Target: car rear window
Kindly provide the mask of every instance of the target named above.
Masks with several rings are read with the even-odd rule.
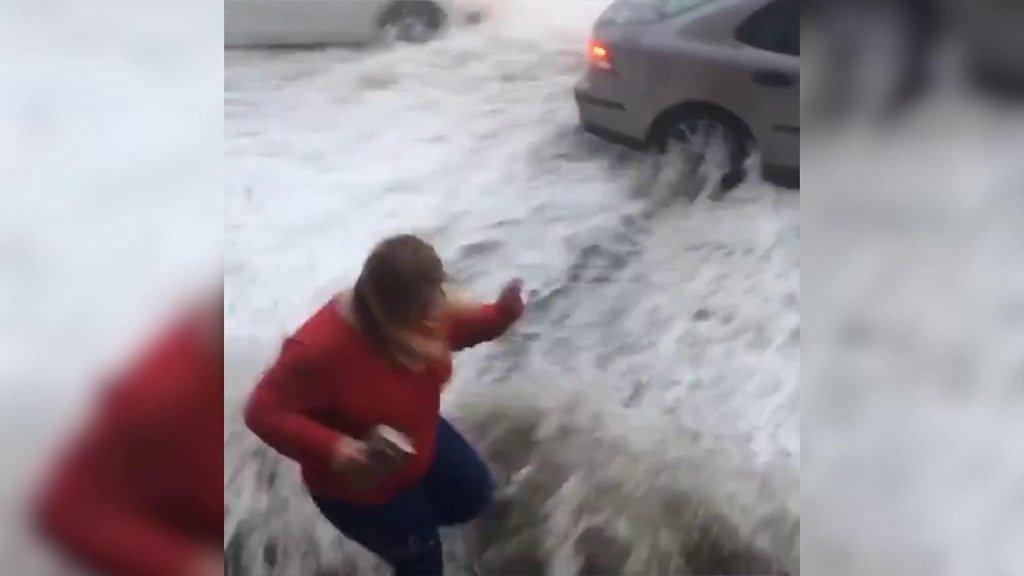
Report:
[[[774,52],[798,56],[800,52],[800,8],[798,0],[775,0],[756,11],[738,26],[736,33],[737,39],[750,46]]]
[[[599,24],[632,24],[660,22],[679,15],[705,4],[714,0],[617,0],[608,7],[599,20]]]

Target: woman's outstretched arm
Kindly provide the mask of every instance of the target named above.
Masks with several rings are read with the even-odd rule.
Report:
[[[506,332],[513,323],[521,317],[525,307],[521,294],[522,284],[520,280],[511,280],[504,288],[495,302],[488,304],[473,303],[455,300],[450,302],[447,313],[447,336],[453,350],[461,350],[499,337]]]

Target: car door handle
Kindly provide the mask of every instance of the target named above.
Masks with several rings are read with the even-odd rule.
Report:
[[[782,72],[767,70],[754,72],[753,78],[753,82],[757,84],[769,87],[788,87],[795,84],[795,80],[790,76]]]

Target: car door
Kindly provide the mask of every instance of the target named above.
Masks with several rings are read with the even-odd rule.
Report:
[[[302,14],[304,18],[303,28],[313,31],[316,43],[358,44],[368,42],[374,39],[378,31],[377,16],[383,12],[386,0],[286,0],[303,4]]]
[[[738,45],[737,59],[741,62],[745,76],[743,95],[747,110],[746,114],[757,127],[753,127],[766,164],[787,167],[799,167],[800,131],[799,0],[773,0],[751,14],[736,26],[734,37]]]
[[[298,45],[336,43],[342,44],[367,42],[373,39],[377,31],[376,18],[385,2],[381,0],[225,0],[225,33],[227,46],[262,45]]]
[[[308,43],[315,37],[315,31],[310,29],[307,23],[313,19],[307,12],[310,6],[303,6],[304,0],[225,0],[225,27],[226,43],[230,46],[251,46],[293,44],[298,45]]]

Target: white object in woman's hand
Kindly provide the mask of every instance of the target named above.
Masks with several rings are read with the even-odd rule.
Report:
[[[414,455],[416,452],[411,442],[407,436],[392,427],[385,425],[378,425],[374,430],[370,442],[373,449],[387,452],[393,454],[410,455]]]
[[[375,467],[384,474],[394,473],[415,454],[415,450],[411,442],[404,434],[386,425],[378,425],[373,431],[368,441],[368,457]]]

